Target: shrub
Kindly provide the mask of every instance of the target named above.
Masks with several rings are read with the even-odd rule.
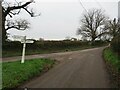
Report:
[[[94,46],[102,46],[103,44],[107,44],[107,42],[101,40],[97,40],[94,42]]]
[[[120,35],[119,35],[114,38],[113,39],[111,43],[111,46],[112,50],[116,52],[120,55]]]
[[[19,41],[13,41],[11,42],[7,42],[2,45],[2,49],[5,50],[12,50],[10,49],[14,50],[17,50],[22,49],[23,46],[22,45]]]

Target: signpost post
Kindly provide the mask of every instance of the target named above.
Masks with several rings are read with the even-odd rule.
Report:
[[[21,63],[24,63],[25,59],[25,54],[26,42],[26,36],[24,36],[23,41],[23,47],[22,58]]]
[[[26,37],[27,36],[19,36],[16,35],[12,37],[16,40],[14,41],[21,41],[22,44],[23,42],[23,47],[22,56],[21,63],[24,63],[25,61],[25,53],[26,43],[31,43],[35,42],[31,40],[27,40]]]

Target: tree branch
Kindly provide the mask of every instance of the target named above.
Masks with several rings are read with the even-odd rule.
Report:
[[[17,26],[10,26],[12,27],[7,27],[6,30],[13,29],[13,28],[19,30],[25,30],[25,28],[20,28]]]
[[[26,2],[25,4],[16,6],[8,7],[6,11],[5,9],[5,18],[11,11],[15,10],[20,9],[25,7],[34,1],[31,1],[33,0]]]
[[[34,13],[29,11],[30,10],[26,10],[28,9],[24,7],[22,8],[32,16],[30,17],[34,17]]]

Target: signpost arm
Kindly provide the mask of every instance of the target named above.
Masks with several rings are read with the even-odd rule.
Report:
[[[26,35],[24,38],[23,48],[22,57],[21,63],[24,63],[25,59],[25,54],[26,42]]]
[[[23,47],[22,56],[21,63],[24,63],[25,61],[25,53],[26,43],[33,43],[34,41],[26,39],[26,36],[22,36],[14,35],[13,37],[16,41],[20,40],[21,38],[21,43],[23,43]],[[19,40],[17,40],[17,39],[18,39]]]

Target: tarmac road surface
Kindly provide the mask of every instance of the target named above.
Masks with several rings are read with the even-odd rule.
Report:
[[[43,57],[47,57],[61,61],[61,63],[57,65],[56,65],[51,69],[47,72],[41,76],[31,80],[31,81],[28,82],[21,86],[19,87],[22,88],[26,87],[29,88],[110,88],[110,84],[109,75],[106,70],[106,67],[103,59],[102,58],[102,52],[104,48],[105,47],[101,47],[99,48],[89,49],[80,51],[76,51],[60,53],[56,53],[43,55]],[[38,56],[40,57],[39,54]]]

